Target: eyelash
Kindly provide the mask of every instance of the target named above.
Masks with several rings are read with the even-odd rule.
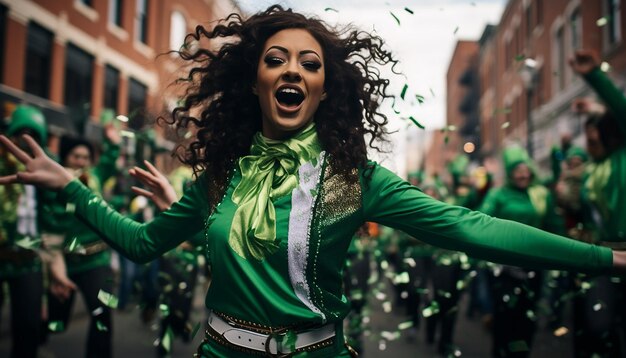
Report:
[[[265,58],[264,61],[267,65],[271,66],[275,66],[280,65],[286,62],[286,61],[281,58],[277,57],[273,57],[271,56]],[[322,65],[319,63],[315,61],[306,61],[302,63],[302,66],[309,70],[314,71],[320,69]]]

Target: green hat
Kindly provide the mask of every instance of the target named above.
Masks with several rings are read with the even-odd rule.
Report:
[[[35,132],[39,137],[40,144],[45,144],[47,141],[47,131],[45,118],[40,110],[32,106],[24,105],[20,105],[13,111],[7,131],[7,136],[13,136],[17,134],[22,130],[29,129]]]
[[[576,156],[580,157],[583,161],[588,161],[588,156],[586,152],[583,148],[577,146],[573,146],[567,150],[565,159],[569,159]]]
[[[530,158],[526,150],[518,145],[511,145],[503,150],[503,163],[507,176],[509,176],[515,167],[519,164],[523,163],[529,166],[534,173],[534,167]]]

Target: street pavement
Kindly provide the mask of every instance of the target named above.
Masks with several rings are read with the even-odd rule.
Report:
[[[425,344],[424,332],[410,329],[399,331],[398,325],[407,320],[400,310],[384,313],[382,302],[372,299],[369,305],[370,313],[367,328],[368,334],[364,340],[364,350],[360,356],[365,358],[386,357],[400,358],[419,357],[437,357],[435,348]],[[145,324],[141,321],[139,307],[123,312],[117,311],[114,315],[114,357],[156,357],[153,343],[157,339],[158,331],[156,322]],[[40,350],[40,358],[83,358],[89,318],[82,301],[77,299],[72,320],[66,332],[52,335],[47,342]],[[460,304],[459,319],[455,333],[455,343],[459,346],[461,357],[490,357],[490,335],[483,327],[479,319],[471,320],[465,317],[466,295]],[[571,333],[561,337],[556,337],[542,326],[538,331],[531,358],[542,358],[571,357]],[[171,357],[191,357],[202,339],[202,328],[192,341],[186,344],[177,339],[173,341]],[[9,357],[9,313],[6,303],[2,311],[3,317],[0,327],[0,357]],[[203,308],[204,288],[199,288],[196,296],[192,318],[193,323],[204,321],[205,314]],[[388,334],[383,332],[401,332],[400,337],[395,339]],[[393,338],[388,340],[381,337]]]

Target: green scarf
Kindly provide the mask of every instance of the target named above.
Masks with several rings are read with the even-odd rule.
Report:
[[[315,125],[312,123],[295,136],[284,141],[274,140],[266,138],[259,133],[254,136],[251,148],[251,154],[239,159],[239,167],[241,171],[242,178],[232,194],[232,201],[238,206],[234,215],[230,231],[229,244],[236,253],[246,259],[251,258],[262,260],[277,250],[278,246],[276,242],[276,215],[272,199],[288,195],[298,184],[298,168],[304,163],[314,160],[319,154],[321,150],[318,140]]]

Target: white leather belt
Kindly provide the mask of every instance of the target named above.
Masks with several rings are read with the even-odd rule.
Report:
[[[272,355],[288,354],[307,347],[327,340],[335,336],[335,324],[328,324],[313,330],[306,331],[296,334],[295,345],[285,344],[287,332],[265,334],[239,327],[235,324],[223,319],[212,311],[209,312],[208,323],[211,328],[228,342],[234,345],[257,351],[268,353]]]

